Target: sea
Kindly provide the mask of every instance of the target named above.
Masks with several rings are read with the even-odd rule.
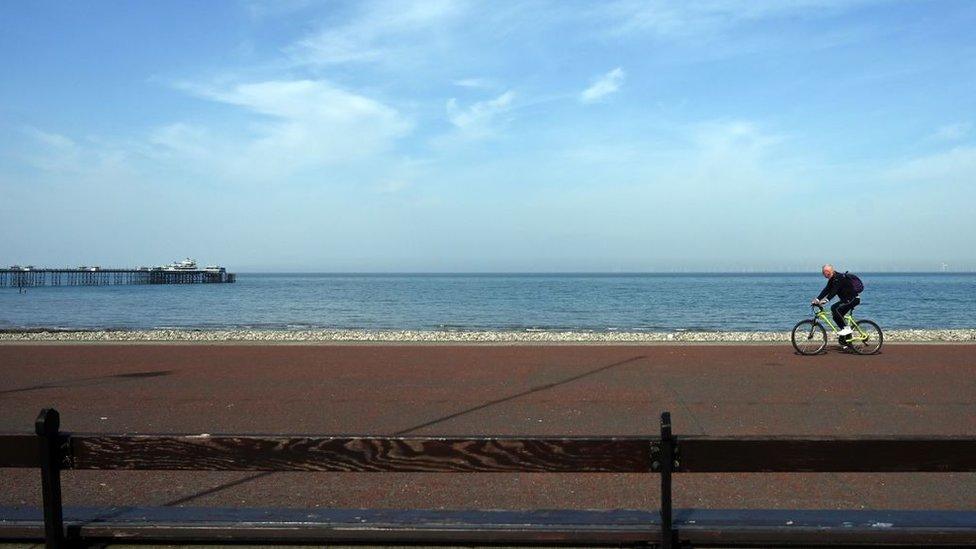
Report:
[[[526,331],[778,331],[789,330],[795,322],[811,315],[809,303],[826,283],[819,273],[672,274],[240,274],[233,284],[35,287],[22,294],[15,288],[0,288],[0,330],[55,329],[261,329],[284,330],[320,329]],[[855,317],[873,319],[888,329],[976,328],[976,273],[859,273],[866,287]]]

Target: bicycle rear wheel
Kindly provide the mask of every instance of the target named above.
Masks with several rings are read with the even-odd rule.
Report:
[[[812,320],[804,320],[797,323],[793,329],[791,335],[792,344],[798,353],[805,355],[815,355],[821,353],[826,348],[827,342],[827,336],[826,331],[821,324]]]
[[[884,339],[883,333],[878,324],[870,320],[856,320],[857,328],[852,335],[849,344],[857,353],[865,355],[877,354],[881,350]]]

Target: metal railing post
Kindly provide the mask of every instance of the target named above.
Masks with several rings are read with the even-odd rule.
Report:
[[[62,458],[61,442],[59,433],[60,423],[59,413],[54,409],[45,409],[41,411],[35,422],[35,431],[39,438],[46,548],[51,549],[62,549],[66,547],[64,529],[60,474]]]
[[[671,549],[677,546],[676,533],[673,528],[672,493],[672,473],[676,464],[675,449],[675,440],[672,434],[671,423],[671,416],[669,412],[663,412],[661,416],[661,458],[660,462],[661,484],[661,549]]]

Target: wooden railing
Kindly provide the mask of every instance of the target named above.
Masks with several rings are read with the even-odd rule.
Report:
[[[420,514],[396,518],[385,512],[385,527],[368,529],[324,528],[316,536],[304,531],[304,540],[415,542],[481,542],[562,543],[658,544],[662,547],[722,545],[767,546],[796,545],[895,545],[899,544],[976,545],[976,512],[902,512],[899,527],[883,521],[865,522],[854,512],[802,512],[780,525],[769,511],[672,510],[672,476],[686,473],[805,472],[976,472],[976,437],[716,437],[672,435],[669,413],[662,414],[660,437],[391,437],[369,436],[148,435],[71,434],[60,432],[58,412],[45,408],[37,418],[34,435],[16,434],[0,435],[0,467],[41,468],[46,547],[65,548],[66,541],[59,472],[66,470],[277,471],[362,472],[410,472],[659,473],[662,499],[659,517],[636,523],[633,516],[604,517],[570,512],[555,522],[533,530],[531,522],[541,516],[522,513],[517,520],[488,512],[476,516],[436,514],[438,527],[424,526]],[[223,527],[167,529],[158,527],[126,531],[125,538],[207,541],[207,533],[222,532],[213,539],[248,541],[296,541],[293,531],[266,530],[262,537],[247,536],[246,527],[229,523],[225,516]],[[103,526],[98,536],[112,538],[112,531]]]

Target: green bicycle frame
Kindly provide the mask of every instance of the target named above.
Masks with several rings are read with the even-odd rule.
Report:
[[[844,316],[845,320],[851,327],[854,332],[851,336],[851,340],[858,340],[863,341],[868,339],[868,335],[861,329],[851,314],[849,313]],[[815,318],[821,321],[830,328],[833,335],[836,335],[839,331],[837,326],[833,323],[831,314],[828,314],[824,307],[818,306],[819,311],[815,314]]]

